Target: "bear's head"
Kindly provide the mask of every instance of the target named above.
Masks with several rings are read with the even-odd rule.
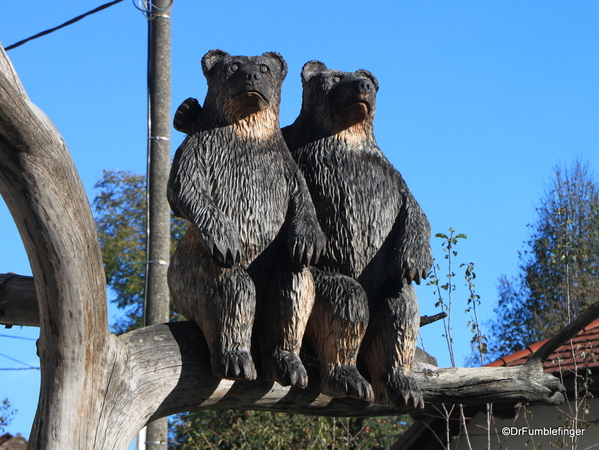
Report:
[[[331,135],[339,133],[356,125],[366,123],[371,124],[374,118],[376,103],[376,94],[378,90],[378,81],[370,71],[361,70],[351,73],[328,69],[325,64],[319,61],[310,61],[304,65],[301,74],[303,89],[302,115],[311,117],[312,126],[321,127],[321,131]]]
[[[252,57],[240,56],[233,56],[221,50],[211,50],[203,57],[201,63],[203,72],[208,82],[208,91],[204,108],[219,113],[227,123],[234,123],[261,111],[270,110],[278,116],[282,83],[287,73],[287,65],[282,56],[274,52],[268,52],[261,55]]]

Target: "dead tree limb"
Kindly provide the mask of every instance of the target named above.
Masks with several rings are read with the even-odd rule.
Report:
[[[2,50],[0,57],[0,191],[14,219],[28,254],[35,280],[41,325],[39,348],[41,372],[41,387],[40,400],[31,436],[33,448],[69,448],[75,442],[80,442],[83,448],[93,448],[89,443],[94,441],[97,421],[103,402],[89,400],[101,392],[107,384],[107,366],[111,353],[107,324],[105,283],[101,255],[87,197],[63,140],[51,122],[28,98],[6,54]]]
[[[40,326],[39,311],[33,277],[14,274],[0,274],[0,325],[5,325],[8,327],[15,325],[38,327]]]
[[[25,244],[34,276],[40,326],[41,394],[28,448],[44,450],[124,450],[135,434],[146,422],[175,412],[198,409],[219,409],[238,408],[338,416],[363,416],[401,413],[405,411],[350,399],[332,399],[319,393],[317,376],[311,376],[312,385],[305,389],[289,389],[267,381],[241,382],[221,381],[210,374],[207,350],[199,329],[192,323],[160,324],[116,337],[108,332],[104,273],[92,215],[84,190],[61,136],[44,114],[30,102],[5,53],[0,49],[0,191],[10,210]],[[427,402],[525,402],[551,404],[562,402],[561,385],[537,364],[509,368],[445,369],[418,364],[416,375]],[[1,302],[15,294],[6,288],[0,295]]]
[[[587,308],[576,320],[565,327],[555,336],[542,345],[529,359],[525,364],[530,366],[537,365],[542,365],[547,358],[559,347],[565,342],[569,341],[588,325],[599,317],[599,302],[596,302]]]

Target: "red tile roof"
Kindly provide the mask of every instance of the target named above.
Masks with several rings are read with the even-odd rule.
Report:
[[[599,366],[599,318],[586,327],[571,341],[562,345],[554,352],[550,356],[543,364],[545,372],[552,373],[556,373],[562,371],[573,371],[582,367],[594,368]],[[540,348],[547,340],[544,340],[533,344],[518,352],[505,356],[494,362],[486,365],[490,367],[513,366],[524,364],[532,354]],[[597,361],[594,353],[597,348]]]

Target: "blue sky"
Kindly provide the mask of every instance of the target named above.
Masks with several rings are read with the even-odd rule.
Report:
[[[172,12],[173,40],[173,109],[189,95],[203,100],[207,88],[198,62],[209,49],[220,48],[234,54],[254,55],[273,50],[283,54],[290,69],[282,91],[281,126],[290,124],[298,114],[301,102],[300,69],[305,62],[317,58],[332,68],[348,71],[367,69],[375,74],[380,82],[375,130],[379,145],[403,176],[431,221],[433,233],[446,232],[450,226],[469,237],[457,246],[459,262],[474,262],[483,322],[492,317],[498,276],[516,274],[519,251],[527,237],[527,225],[535,220],[535,207],[556,164],[569,164],[576,156],[589,162],[596,174],[599,169],[599,28],[599,2],[582,0],[576,2],[503,0],[330,2],[314,1],[293,2],[255,1],[250,9],[247,2],[175,2]],[[73,25],[8,52],[30,98],[54,121],[71,151],[90,199],[103,169],[125,169],[144,174],[146,161],[146,78],[147,22],[128,0]],[[35,0],[5,3],[0,20],[0,42],[5,46],[64,22],[105,2],[88,0],[67,0],[57,4]],[[38,371],[0,371],[0,399],[7,397],[19,411],[8,432],[28,435],[37,403]],[[0,201],[0,272],[31,274],[23,246],[5,205]],[[470,352],[465,301],[468,293],[461,289],[456,296],[453,323],[457,364],[461,365]],[[0,336],[0,353],[38,367],[33,342]],[[438,357],[440,365],[450,365],[439,322],[422,330],[425,350]],[[418,288],[422,314],[435,314],[435,296],[430,288]],[[12,328],[0,334],[36,338],[37,330]],[[0,368],[24,367],[0,355]],[[183,137],[173,130],[173,153]],[[436,257],[441,260],[440,239],[433,239]]]

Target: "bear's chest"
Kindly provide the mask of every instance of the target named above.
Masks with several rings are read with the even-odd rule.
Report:
[[[321,145],[303,149],[298,156],[298,162],[305,177],[316,208],[319,221],[328,239],[326,263],[351,276],[357,277],[380,249],[389,235],[399,213],[402,200],[396,171],[385,158],[373,153],[365,154],[361,152],[329,147],[321,143]]]
[[[209,194],[217,207],[237,225],[247,252],[262,251],[274,238],[284,223],[288,207],[290,196],[288,173],[280,150],[274,142],[259,140],[239,139],[234,136],[220,137],[214,140],[214,136],[206,135],[201,139],[199,151],[205,169]]]

